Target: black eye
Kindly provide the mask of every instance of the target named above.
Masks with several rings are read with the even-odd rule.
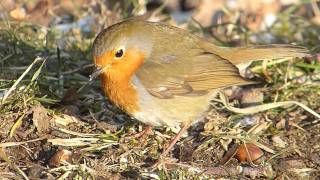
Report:
[[[124,50],[120,49],[116,51],[118,52],[115,53],[115,57],[117,58],[121,58],[123,55],[123,51]]]

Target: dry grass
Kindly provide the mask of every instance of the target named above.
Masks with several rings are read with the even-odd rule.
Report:
[[[39,178],[50,179],[78,178],[93,179],[106,179],[112,177],[116,179],[130,178],[163,179],[202,179],[223,177],[234,178],[311,178],[319,175],[320,169],[320,123],[319,119],[297,106],[293,106],[282,108],[278,107],[264,112],[241,115],[230,112],[220,102],[215,102],[205,121],[190,128],[188,137],[182,139],[171,153],[169,166],[160,170],[151,171],[149,167],[157,158],[176,130],[168,128],[159,128],[154,131],[154,135],[150,136],[143,145],[136,139],[125,141],[123,137],[141,131],[143,126],[110,104],[102,94],[99,80],[89,82],[89,76],[92,72],[91,47],[94,37],[104,24],[109,25],[121,18],[133,15],[141,9],[141,5],[136,0],[110,10],[101,1],[96,2],[101,5],[102,13],[93,15],[99,24],[91,33],[87,34],[74,27],[64,34],[54,26],[50,28],[25,22],[20,23],[3,19],[0,30],[0,97],[2,97],[0,107],[0,176],[9,179],[17,177],[25,179]],[[291,14],[299,10],[304,4],[292,6],[278,15],[279,21],[264,32],[250,32],[243,22],[237,21],[232,26],[220,25],[209,27],[200,27],[198,22],[191,21],[180,26],[186,27],[194,32],[226,45],[239,44],[251,43],[249,37],[265,33],[274,34],[278,42],[295,43],[309,48],[313,54],[319,54],[311,58],[264,63],[260,62],[253,63],[250,68],[260,78],[269,82],[258,86],[249,87],[245,89],[260,88],[264,95],[264,103],[287,101],[296,101],[304,104],[316,112],[320,113],[320,86],[319,41],[320,27],[303,16],[292,17]],[[248,163],[240,163],[234,158],[229,158],[225,166],[219,164],[233,145],[253,143],[264,151],[265,160],[259,165]],[[158,12],[154,16],[166,20],[168,15]],[[228,14],[230,19],[237,19],[237,14]],[[88,13],[79,11],[79,19]],[[230,103],[238,107],[239,103],[235,100]],[[112,18],[106,19],[104,14],[109,14]],[[180,161],[171,161],[176,158]],[[243,171],[239,173],[240,166]]]

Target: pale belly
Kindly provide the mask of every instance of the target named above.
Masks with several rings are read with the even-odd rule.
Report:
[[[178,126],[182,123],[194,123],[202,119],[205,113],[209,107],[210,101],[214,93],[214,92],[206,95],[200,96],[177,96],[173,98],[167,99],[161,99],[153,96],[148,93],[143,87],[137,78],[135,77],[132,82],[136,88],[138,96],[139,101],[139,105],[140,111],[132,114],[136,119],[146,124],[154,126],[167,126],[171,127],[174,126]]]

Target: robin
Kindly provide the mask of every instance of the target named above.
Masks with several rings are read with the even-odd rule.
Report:
[[[96,38],[93,45],[93,59],[100,77],[105,95],[117,106],[139,121],[150,126],[180,126],[181,128],[161,156],[165,156],[191,124],[201,120],[207,111],[212,97],[217,89],[235,85],[245,85],[255,83],[240,76],[236,65],[256,60],[293,57],[302,57],[307,55],[307,50],[301,47],[286,45],[264,45],[233,48],[219,47],[183,29],[161,23],[138,20],[126,20],[102,30]]]

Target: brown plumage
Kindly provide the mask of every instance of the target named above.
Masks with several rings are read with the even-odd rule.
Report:
[[[258,60],[293,57],[302,57],[307,55],[307,50],[301,47],[286,45],[268,45],[231,48],[219,47],[199,37],[179,28],[163,24],[136,20],[127,20],[109,27],[101,32],[97,37],[94,43],[94,50],[93,55],[96,66],[102,69],[102,86],[106,94],[112,102],[120,107],[141,122],[154,126],[172,126],[183,125],[182,131],[192,123],[200,119],[206,111],[210,103],[210,99],[216,89],[234,85],[242,85],[254,83],[240,76],[236,64]],[[182,132],[177,135],[174,141],[176,141]]]

